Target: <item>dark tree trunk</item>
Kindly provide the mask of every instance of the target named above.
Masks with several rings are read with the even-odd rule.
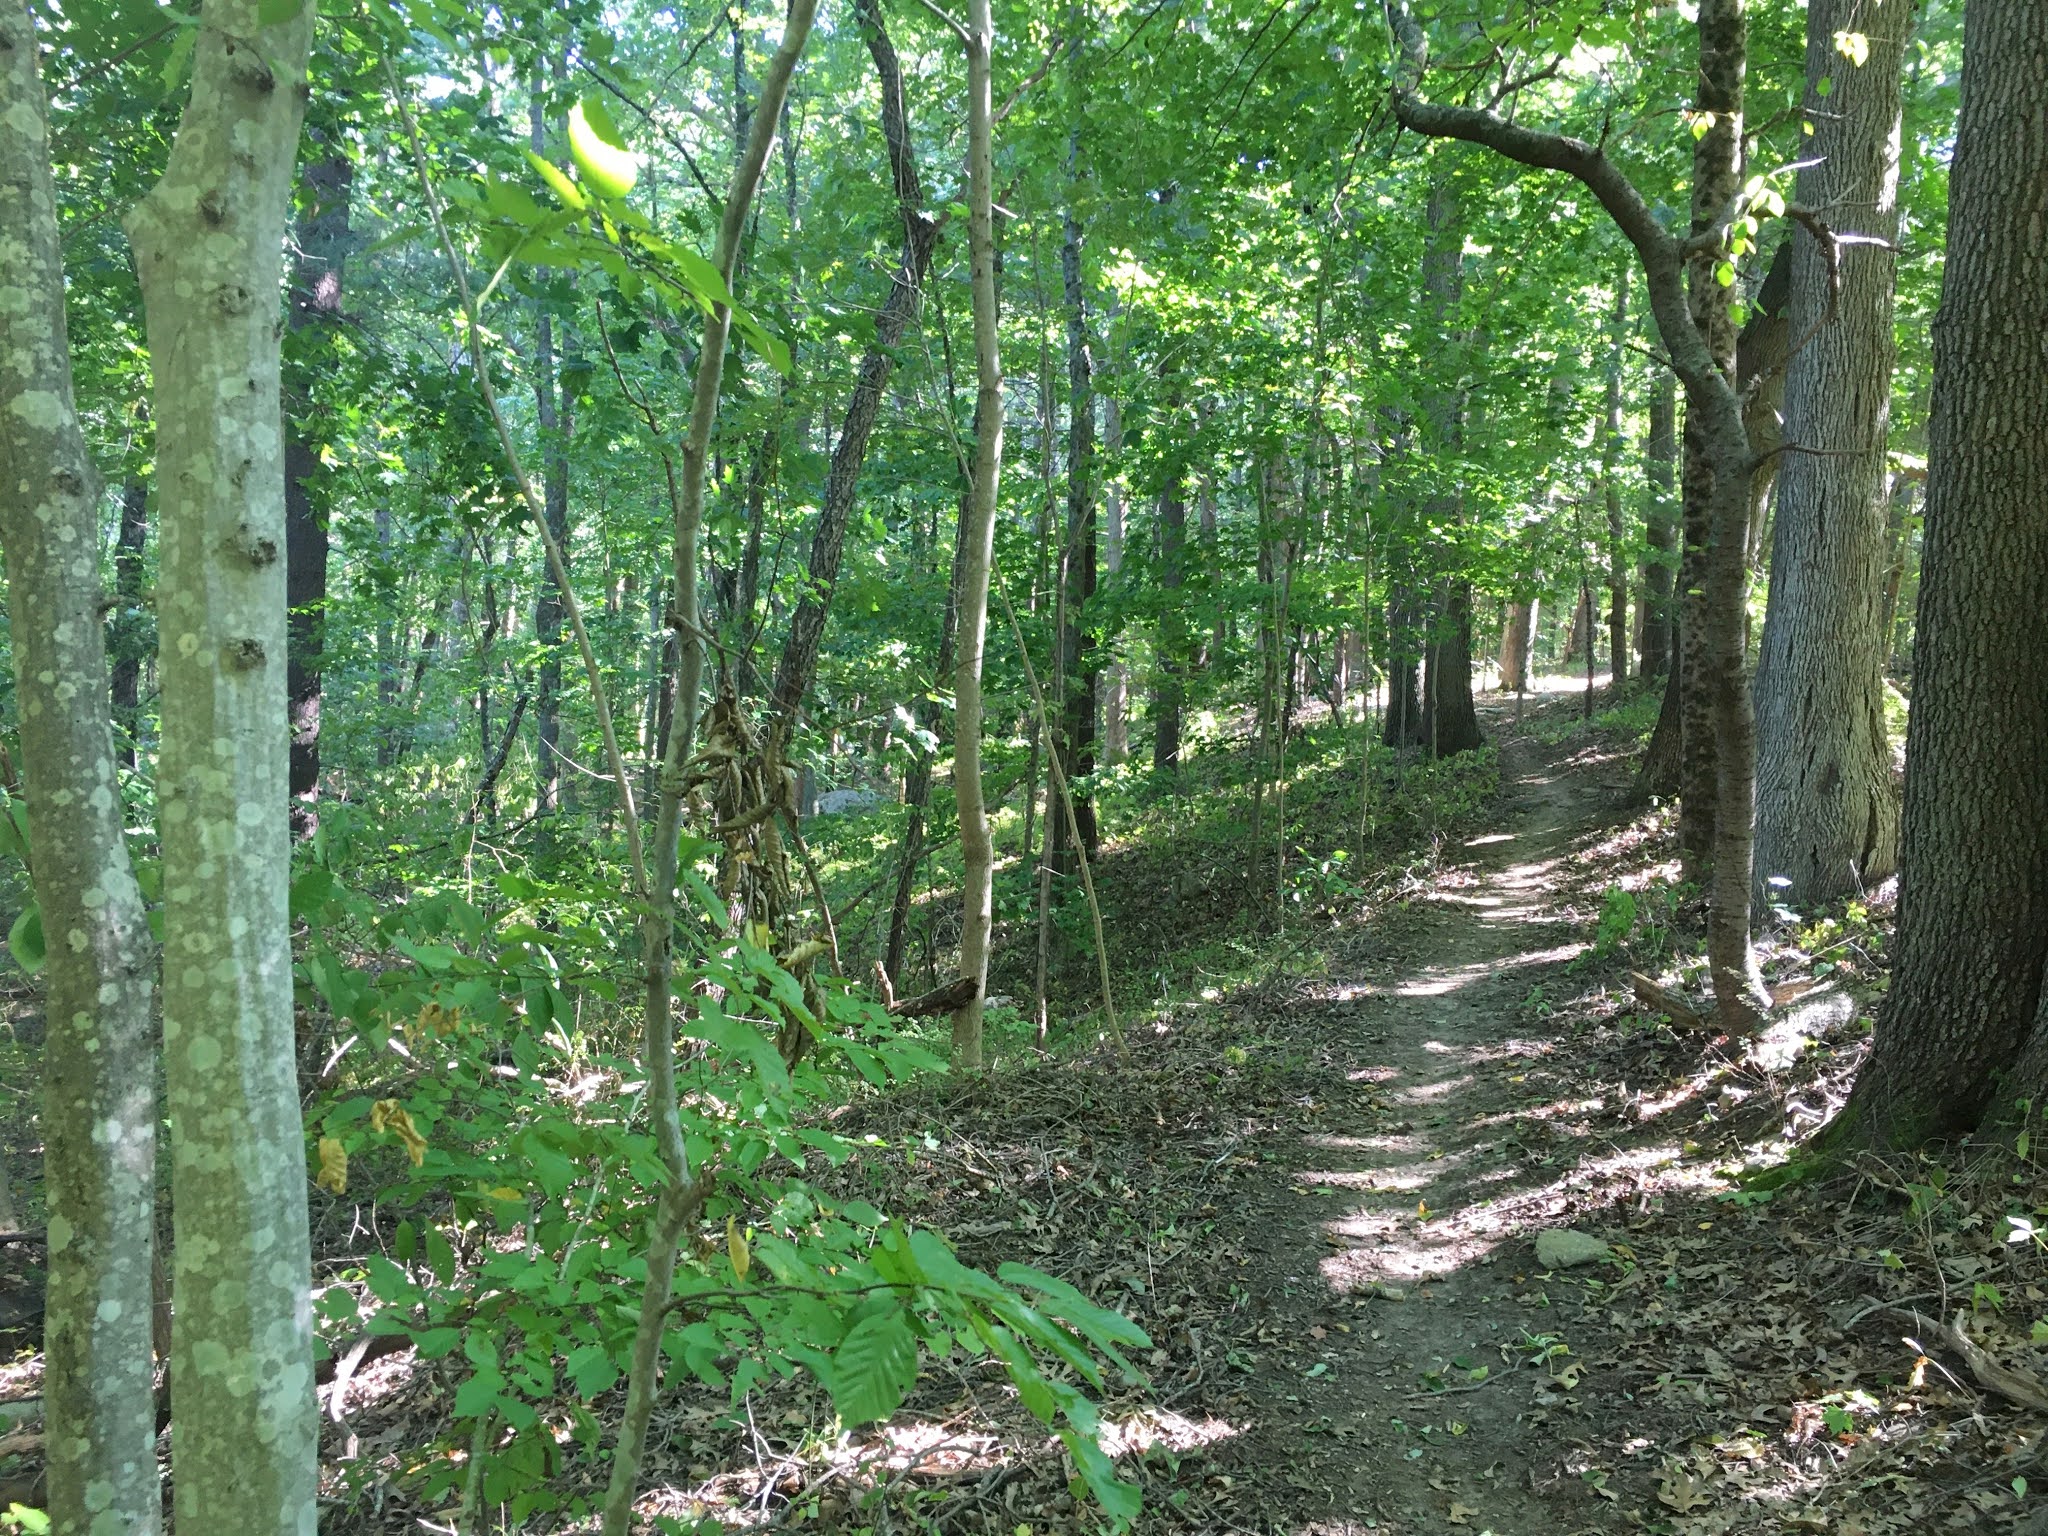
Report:
[[[1644,613],[1641,672],[1645,676],[1663,676],[1672,666],[1674,632],[1673,590],[1678,556],[1678,541],[1673,502],[1676,455],[1676,376],[1660,368],[1650,393],[1648,429],[1644,445],[1644,465],[1647,490],[1645,523],[1647,548],[1642,575]]]
[[[1453,580],[1442,584],[1431,626],[1424,677],[1423,739],[1434,756],[1446,757],[1475,749],[1485,743],[1477,721],[1472,682],[1472,643],[1471,584]]]
[[[1757,677],[1758,771],[1756,871],[1760,888],[1776,879],[1781,898],[1801,905],[1851,893],[1889,874],[1896,864],[1899,804],[1884,719],[1885,591],[1887,540],[1886,452],[1894,346],[1893,303],[1902,64],[1908,36],[1905,15],[1869,32],[1866,62],[1845,69],[1834,39],[1862,14],[1855,0],[1810,0],[1806,62],[1809,81],[1834,80],[1824,104],[1809,85],[1808,113],[1815,126],[1797,188],[1798,200],[1885,244],[1852,244],[1840,253],[1839,293],[1831,300],[1827,259],[1813,235],[1800,229],[1791,240],[1789,329],[1807,342],[1789,364],[1784,432],[1790,444],[1819,452],[1785,454],[1778,485],[1768,605]]]
[[[1902,833],[1900,904],[1890,994],[1837,1136],[1903,1147],[1978,1123],[2004,1075],[2020,1064],[2008,1091],[2039,1092],[2043,1049],[2021,1054],[2038,1034],[2048,942],[2048,691],[2039,686],[2041,614],[2048,611],[2048,364],[2037,326],[2017,318],[2048,315],[2048,258],[2041,241],[2048,203],[2048,9],[2030,0],[1976,0],[1966,9],[1961,105],[1951,177],[1949,242],[1934,344],[1928,495]]]
[[[110,659],[110,698],[117,760],[131,771],[136,767],[140,722],[141,678],[145,658],[155,647],[154,627],[143,603],[143,566],[148,524],[147,482],[132,472],[123,483],[120,518],[114,556],[115,606],[108,628],[107,646]]]
[[[1611,347],[1605,397],[1605,426],[1602,451],[1602,480],[1605,509],[1608,567],[1608,619],[1611,685],[1618,690],[1627,681],[1629,656],[1628,609],[1628,538],[1618,472],[1624,444],[1624,369],[1631,263],[1624,265],[1617,280],[1610,336]]]
[[[867,450],[894,364],[897,346],[920,312],[923,286],[943,225],[923,211],[923,194],[909,132],[900,67],[873,0],[860,0],[855,13],[880,81],[885,145],[904,239],[888,297],[875,319],[874,339],[862,357],[831,458],[823,500],[814,532],[804,592],[792,617],[770,690],[770,707],[785,740],[793,732],[797,711],[813,679]]]
[[[1177,468],[1169,470],[1169,483],[1159,496],[1160,586],[1168,594],[1162,604],[1155,642],[1155,683],[1151,712],[1155,728],[1152,763],[1155,771],[1176,770],[1180,761],[1185,676],[1187,672],[1187,627],[1179,596],[1185,579],[1186,510],[1185,491]]]
[[[1067,784],[1082,787],[1095,768],[1099,657],[1087,610],[1097,587],[1097,524],[1095,508],[1095,411],[1083,265],[1083,229],[1071,206],[1065,214],[1061,261],[1066,314],[1068,381],[1066,588],[1061,643],[1065,690],[1062,728],[1055,746]],[[1049,817],[1049,846],[1054,869],[1064,876],[1079,871],[1063,817]],[[1093,798],[1078,787],[1071,798],[1074,821],[1086,853],[1094,854],[1098,840]],[[1079,115],[1070,135],[1070,189],[1080,180]]]
[[[350,214],[353,166],[345,148],[336,147],[320,158],[307,158],[302,167],[287,322],[291,336],[284,350],[284,373],[287,704],[290,730],[289,779],[293,836],[310,836],[318,825],[322,675],[329,539],[326,507],[317,502],[322,442],[311,399],[313,382],[326,365],[328,340],[342,317],[344,265],[351,241]],[[326,135],[310,129],[307,138],[316,143]]]
[[[1396,749],[1427,744],[1420,694],[1419,672],[1421,641],[1418,613],[1419,604],[1409,584],[1396,583],[1387,604],[1387,654],[1388,690],[1383,722],[1383,743]]]

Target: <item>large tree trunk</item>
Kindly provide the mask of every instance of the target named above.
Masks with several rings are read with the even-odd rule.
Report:
[[[1961,106],[1950,184],[1949,242],[1934,344],[1927,509],[1902,834],[1900,902],[1890,994],[1837,1135],[1900,1147],[1975,1124],[2037,1028],[2048,949],[2048,691],[2040,687],[2039,619],[2048,609],[2048,369],[2037,326],[2016,318],[2048,314],[2048,256],[2040,242],[2048,201],[2048,9],[2028,0],[1974,0],[1966,11]],[[2030,1062],[2017,1081],[2022,1093],[2041,1086]]]
[[[320,472],[320,437],[311,419],[313,381],[330,360],[324,334],[337,328],[342,316],[344,264],[349,248],[353,165],[345,146],[337,146],[303,168],[286,323],[292,334],[284,381],[287,643],[287,704],[290,734],[289,786],[293,835],[306,838],[317,829],[324,627],[329,549],[327,507],[316,504],[315,488]]]
[[[1420,689],[1421,636],[1418,615],[1420,604],[1411,586],[1413,576],[1404,572],[1401,576],[1390,575],[1386,617],[1388,636],[1387,654],[1388,690],[1382,725],[1383,745],[1397,749],[1426,744]]]
[[[1890,873],[1896,862],[1899,806],[1883,711],[1887,545],[1886,447],[1894,345],[1893,304],[1902,71],[1908,14],[1869,30],[1867,62],[1850,67],[1833,40],[1863,13],[1856,0],[1810,0],[1806,67],[1810,81],[1834,80],[1829,96],[1808,100],[1814,129],[1796,198],[1883,244],[1852,244],[1840,253],[1839,297],[1831,296],[1827,257],[1813,235],[1801,229],[1792,239],[1789,326],[1794,337],[1812,337],[1791,360],[1786,389],[1785,437],[1794,447],[1780,469],[1767,611],[1756,685],[1758,738],[1757,875],[1787,901],[1806,904],[1849,893]]]
[[[1538,599],[1532,598],[1525,600],[1509,600],[1503,630],[1500,658],[1500,687],[1502,692],[1527,693],[1529,685],[1531,653],[1538,613]]]
[[[1472,645],[1471,586],[1467,581],[1447,580],[1441,584],[1433,617],[1424,675],[1423,736],[1433,756],[1446,757],[1477,748],[1485,743],[1477,721],[1472,679]]]
[[[316,1524],[317,1418],[313,1396],[304,1130],[295,1071],[288,887],[284,465],[280,431],[280,263],[313,14],[311,5],[269,26],[260,0],[205,0],[193,52],[191,92],[162,179],[127,219],[143,292],[154,381],[161,553],[158,591],[163,727],[157,774],[164,887],[162,1004],[175,1223],[174,1336],[171,1374],[175,1521],[180,1530],[311,1536]]]
[[[35,26],[25,5],[0,3],[0,228],[7,231],[0,275],[0,541],[4,545],[22,764],[33,847],[28,855],[46,943],[43,1120],[48,1239],[44,1334],[47,1509],[57,1532],[155,1533],[160,1524],[152,1377],[151,1279],[155,1181],[155,1042],[151,1019],[152,943],[129,859],[111,730],[97,550],[98,480],[73,402],[63,268]]]
[[[1676,454],[1676,378],[1667,369],[1659,369],[1650,392],[1648,429],[1644,444],[1644,468],[1647,487],[1645,518],[1647,548],[1642,571],[1643,602],[1646,609],[1642,631],[1641,672],[1646,677],[1665,675],[1672,665],[1674,615],[1672,599],[1677,562],[1678,541],[1673,502]]]
[[[967,38],[969,230],[970,270],[977,379],[976,435],[967,509],[960,536],[959,635],[955,680],[956,711],[954,773],[963,860],[960,978],[973,984],[971,994],[952,1015],[951,1063],[957,1072],[978,1072],[983,1064],[983,999],[986,989],[991,934],[994,855],[981,776],[982,679],[1004,427],[994,240],[991,58],[994,39],[990,0],[970,0]]]

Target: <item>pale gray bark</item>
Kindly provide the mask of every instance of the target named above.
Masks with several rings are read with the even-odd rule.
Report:
[[[175,1515],[179,1529],[258,1535],[315,1531],[317,1425],[313,1393],[304,1139],[294,1065],[288,889],[284,467],[280,426],[280,263],[313,16],[311,6],[266,27],[258,0],[205,0],[193,55],[191,92],[162,178],[127,219],[143,291],[153,370],[161,533],[158,596],[163,727],[157,780],[164,875],[163,1018],[175,1219],[173,1390]]]
[[[43,1124],[48,1215],[44,1377],[48,1510],[59,1533],[154,1533],[161,1503],[154,1447],[150,1286],[155,1184],[154,1040],[150,1020],[152,945],[126,848],[109,713],[95,510],[99,486],[75,408],[68,351],[63,266],[34,26],[24,5],[0,3],[0,541],[4,546],[34,890],[46,936]]]
[[[1853,232],[1882,244],[1854,243],[1839,251],[1839,294],[1831,297],[1828,252],[1803,228],[1792,235],[1789,332],[1804,343],[1790,361],[1785,399],[1786,452],[1779,472],[1768,605],[1756,683],[1758,737],[1757,876],[1759,887],[1776,878],[1781,898],[1803,904],[1850,893],[1890,873],[1896,862],[1899,806],[1883,709],[1887,543],[1886,449],[1894,345],[1893,302],[1901,116],[1901,72],[1911,12],[1874,15],[1859,29],[1857,0],[1810,0],[1807,44],[1808,112],[1814,128],[1795,195],[1839,233]],[[1842,56],[1833,39],[1840,30],[1865,30],[1870,53],[1860,68]],[[1825,99],[1815,89],[1823,77],[1834,82]]]

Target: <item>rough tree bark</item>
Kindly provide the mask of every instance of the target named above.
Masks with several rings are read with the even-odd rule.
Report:
[[[1884,720],[1885,579],[1888,562],[1886,452],[1894,345],[1893,303],[1903,64],[1911,10],[1869,12],[1858,0],[1811,0],[1808,13],[1808,114],[1815,128],[1798,181],[1796,199],[1833,223],[1883,244],[1854,243],[1836,251],[1840,293],[1833,293],[1827,250],[1805,229],[1792,235],[1789,329],[1805,343],[1791,360],[1786,386],[1785,453],[1779,475],[1769,596],[1756,682],[1758,738],[1757,877],[1782,880],[1781,898],[1801,905],[1847,894],[1888,875],[1896,865],[1899,803]],[[1859,67],[1841,55],[1834,38],[1844,30],[1864,31],[1869,53]],[[1834,82],[1825,99],[1817,93],[1823,79]]]
[[[1927,507],[1902,829],[1900,904],[1890,993],[1850,1101],[1831,1134],[1837,1140],[1906,1146],[1977,1123],[2033,1035],[2037,1043],[2014,1077],[2020,1093],[2040,1091],[2043,967],[2048,958],[2048,692],[2024,681],[2039,674],[2039,621],[2048,604],[2048,371],[2038,327],[2015,318],[2048,314],[2048,257],[2040,240],[2048,209],[2048,9],[2030,0],[1974,0],[1965,13],[1961,106],[1950,183],[1950,227],[1940,311],[1935,322]]]
[[[23,775],[32,840],[31,875],[46,937],[43,1126],[48,1264],[44,1328],[47,1507],[56,1531],[155,1533],[160,1511],[152,1388],[151,1274],[155,1180],[155,1042],[150,1013],[153,947],[126,847],[112,736],[97,560],[99,483],[75,408],[68,348],[63,265],[35,26],[25,5],[0,4],[0,544],[4,544]]]
[[[280,390],[281,256],[314,10],[309,4],[280,19],[260,0],[205,0],[191,62],[191,89],[162,178],[126,220],[141,282],[153,374],[160,518],[159,616],[163,727],[157,777],[163,861],[162,1031],[172,1146],[175,1317],[171,1371],[175,1521],[180,1530],[313,1534],[316,1521],[317,1419],[313,1391],[304,1131],[296,1080],[287,891],[289,872],[284,483]]]
[[[295,247],[287,309],[289,344],[284,377],[287,631],[286,680],[290,736],[289,787],[293,836],[308,837],[317,829],[324,628],[329,549],[326,507],[316,505],[315,488],[320,472],[320,441],[310,422],[312,384],[323,360],[320,336],[340,324],[345,264],[349,248],[353,161],[336,134],[335,142],[301,171]],[[321,136],[309,132],[309,140],[319,145]]]
[[[1500,687],[1503,692],[1526,693],[1529,685],[1531,652],[1538,612],[1538,599],[1532,598],[1525,600],[1512,600],[1508,603],[1502,638],[1500,668]]]

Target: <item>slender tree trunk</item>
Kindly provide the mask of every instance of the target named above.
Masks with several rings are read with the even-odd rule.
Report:
[[[903,992],[903,967],[907,945],[909,913],[914,893],[916,873],[926,850],[926,818],[933,773],[933,757],[921,750],[907,776],[905,790],[906,820],[885,946],[884,969],[893,987]],[[914,702],[914,717],[920,729],[936,735],[943,714],[936,693],[941,680],[953,675],[965,539],[970,535],[971,508],[963,495],[957,522],[951,571],[931,683]]]
[[[1388,693],[1382,732],[1384,745],[1398,749],[1427,743],[1420,693],[1421,627],[1418,615],[1420,603],[1412,587],[1413,575],[1405,570],[1399,578],[1390,573],[1387,613],[1388,645]]]
[[[341,321],[344,266],[350,243],[350,203],[354,168],[345,146],[336,146],[302,168],[287,318],[291,339],[285,370],[285,490],[286,500],[287,702],[290,736],[289,785],[293,836],[302,839],[317,830],[324,629],[329,548],[327,508],[316,500],[322,438],[311,415],[314,378],[331,359],[325,338]]]
[[[1965,13],[1961,109],[1951,176],[1949,241],[1934,341],[1927,510],[1903,815],[1900,903],[1890,990],[1869,1055],[1835,1135],[1895,1147],[1976,1125],[2008,1072],[2007,1093],[2038,1095],[2042,1084],[2043,966],[2048,960],[2048,692],[2026,681],[2039,677],[2039,622],[2048,605],[2048,365],[2037,328],[2014,317],[2048,315],[2048,260],[2041,243],[2048,202],[2048,9],[2026,0],[1974,0]]]
[[[893,274],[891,292],[875,320],[875,338],[861,360],[829,466],[823,502],[814,532],[804,592],[791,619],[770,692],[771,711],[786,742],[815,671],[865,457],[895,362],[897,347],[920,313],[924,283],[944,224],[923,211],[923,192],[910,139],[900,68],[871,0],[864,0],[856,7],[882,87],[884,139],[903,235],[897,271]]]
[[[160,1526],[152,1377],[151,1289],[155,1180],[155,1043],[150,1014],[153,947],[127,848],[106,700],[108,684],[97,565],[99,484],[73,399],[63,266],[35,25],[25,5],[0,3],[0,243],[0,513],[24,783],[32,834],[31,877],[47,943],[42,1108],[48,1236],[44,1333],[47,1508],[55,1531],[153,1534]]]
[[[1169,483],[1159,497],[1160,585],[1168,595],[1162,603],[1155,640],[1155,685],[1151,711],[1154,723],[1153,766],[1156,773],[1177,770],[1181,753],[1183,699],[1187,666],[1187,627],[1179,597],[1185,581],[1186,510],[1185,491],[1177,466],[1169,466]]]
[[[1128,757],[1128,709],[1129,679],[1127,665],[1113,650],[1101,673],[1099,708],[1106,761],[1113,765],[1120,764]],[[1106,478],[1103,489],[1104,513],[1102,549],[1103,568],[1112,578],[1121,570],[1126,535],[1124,486],[1114,473]],[[1105,446],[1114,467],[1122,450],[1122,422],[1120,402],[1112,396],[1103,397]]]
[[[993,128],[991,62],[994,37],[990,0],[971,0],[966,38],[970,268],[977,375],[976,439],[968,501],[959,544],[959,653],[956,665],[954,778],[963,860],[960,976],[975,983],[971,996],[952,1016],[952,1066],[959,1073],[979,1072],[983,1064],[982,1016],[992,929],[993,844],[989,832],[981,771],[982,681],[1004,425],[993,219]]]
[[[1627,680],[1629,656],[1628,601],[1629,543],[1618,473],[1624,445],[1623,391],[1630,282],[1633,264],[1627,262],[1618,273],[1610,333],[1610,355],[1606,387],[1601,476],[1605,501],[1608,568],[1610,684],[1618,692]]]
[[[312,1534],[316,1523],[317,1417],[313,1395],[304,1129],[296,1080],[287,891],[289,870],[284,467],[279,429],[281,255],[313,14],[310,6],[267,26],[258,0],[205,0],[193,52],[191,91],[163,177],[127,219],[142,285],[153,370],[161,533],[158,613],[164,725],[157,770],[164,885],[163,1035],[172,1148],[175,1249],[172,1385],[175,1518],[179,1530]]]
[[[1065,688],[1061,741],[1056,743],[1063,775],[1074,797],[1073,818],[1089,854],[1098,846],[1093,799],[1077,786],[1094,773],[1097,730],[1096,698],[1100,663],[1088,612],[1097,584],[1097,527],[1095,507],[1095,411],[1083,261],[1083,227],[1073,205],[1083,183],[1081,126],[1087,105],[1085,72],[1078,47],[1070,59],[1068,207],[1064,215],[1061,260],[1066,316],[1068,397],[1065,621],[1060,638]],[[1056,869],[1069,877],[1078,870],[1062,819],[1049,817],[1050,844]],[[1077,38],[1083,36],[1071,5],[1068,13]]]
[[[108,626],[107,646],[111,657],[110,693],[117,757],[123,767],[135,769],[141,726],[141,680],[144,661],[154,639],[153,623],[143,604],[143,566],[148,527],[148,483],[132,472],[124,481],[115,554],[115,609]]]
[[[1785,429],[1789,442],[1821,453],[1788,453],[1780,473],[1768,605],[1756,685],[1758,728],[1757,876],[1789,901],[1805,905],[1854,891],[1889,874],[1896,864],[1899,805],[1884,719],[1884,578],[1888,560],[1886,451],[1894,345],[1893,301],[1903,62],[1910,13],[1875,20],[1867,31],[1869,54],[1860,67],[1843,58],[1834,40],[1839,31],[1858,29],[1862,9],[1850,0],[1812,0],[1808,14],[1807,70],[1810,81],[1834,80],[1824,101],[1809,84],[1808,113],[1815,126],[1796,196],[1882,244],[1853,244],[1839,254],[1839,294],[1831,294],[1826,257],[1810,232],[1797,231],[1792,243],[1790,331],[1810,340],[1790,362]]]
[[[534,627],[540,654],[532,714],[536,733],[534,814],[544,850],[552,845],[549,823],[562,808],[561,737],[562,657],[565,608],[551,561],[544,560],[538,576]],[[557,378],[555,320],[543,299],[536,325],[534,384],[541,453],[545,523],[566,569],[569,561],[567,510],[569,479],[567,441],[572,429],[570,407]],[[530,135],[533,153],[543,153],[546,141],[543,101],[538,74],[530,103]]]
[[[1676,456],[1676,378],[1668,369],[1658,368],[1650,393],[1648,429],[1644,444],[1646,554],[1642,574],[1644,616],[1641,673],[1646,677],[1663,676],[1671,670],[1674,654],[1674,627],[1673,588],[1678,556],[1678,531],[1672,514]]]

